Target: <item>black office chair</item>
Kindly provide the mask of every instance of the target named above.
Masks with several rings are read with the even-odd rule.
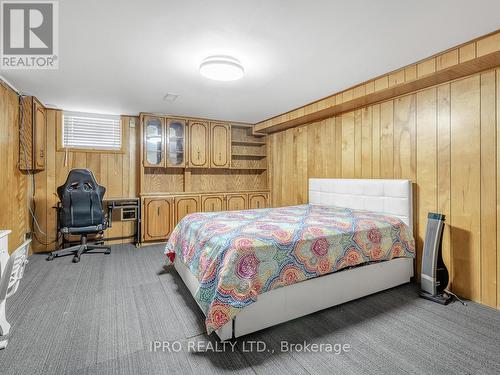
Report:
[[[90,234],[102,234],[107,227],[107,219],[103,210],[103,198],[106,191],[105,187],[98,184],[92,172],[87,169],[73,169],[70,172],[65,183],[57,188],[57,193],[61,202],[58,210],[59,230],[62,235],[79,235],[81,239],[79,245],[74,246],[57,251],[51,252],[47,258],[48,262],[57,257],[74,255],[73,262],[78,263],[82,254],[92,250],[104,250],[104,254],[110,254],[111,250],[110,246],[103,246],[87,243],[87,236]]]

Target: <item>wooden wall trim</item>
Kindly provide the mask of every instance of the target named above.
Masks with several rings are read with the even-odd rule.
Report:
[[[464,77],[500,66],[500,30],[400,69],[312,103],[256,124],[254,131],[262,133],[271,133],[291,128],[337,115],[393,98],[440,84]]]

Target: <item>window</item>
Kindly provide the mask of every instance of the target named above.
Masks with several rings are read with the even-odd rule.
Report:
[[[93,114],[89,113],[69,112],[63,112],[62,147],[67,148],[101,150],[120,151],[122,144],[122,129],[120,116]]]

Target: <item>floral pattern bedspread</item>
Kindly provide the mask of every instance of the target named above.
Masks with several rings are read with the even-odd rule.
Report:
[[[238,211],[190,214],[181,220],[172,233],[166,246],[165,253],[178,257],[199,280],[200,285],[195,298],[205,314],[207,333],[218,329],[235,317],[240,310],[257,300],[258,295],[270,290],[368,262],[387,260],[398,257],[415,257],[414,240],[407,225],[397,218],[360,210],[310,205],[300,205],[287,207]]]

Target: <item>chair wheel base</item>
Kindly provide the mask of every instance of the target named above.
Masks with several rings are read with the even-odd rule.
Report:
[[[105,251],[105,253],[106,255],[111,254],[111,250],[109,249]]]
[[[55,256],[51,253],[50,253],[46,259],[47,261],[51,261],[53,260]]]
[[[76,256],[74,257],[73,258],[72,262],[74,263],[78,263],[80,260],[80,258]]]

